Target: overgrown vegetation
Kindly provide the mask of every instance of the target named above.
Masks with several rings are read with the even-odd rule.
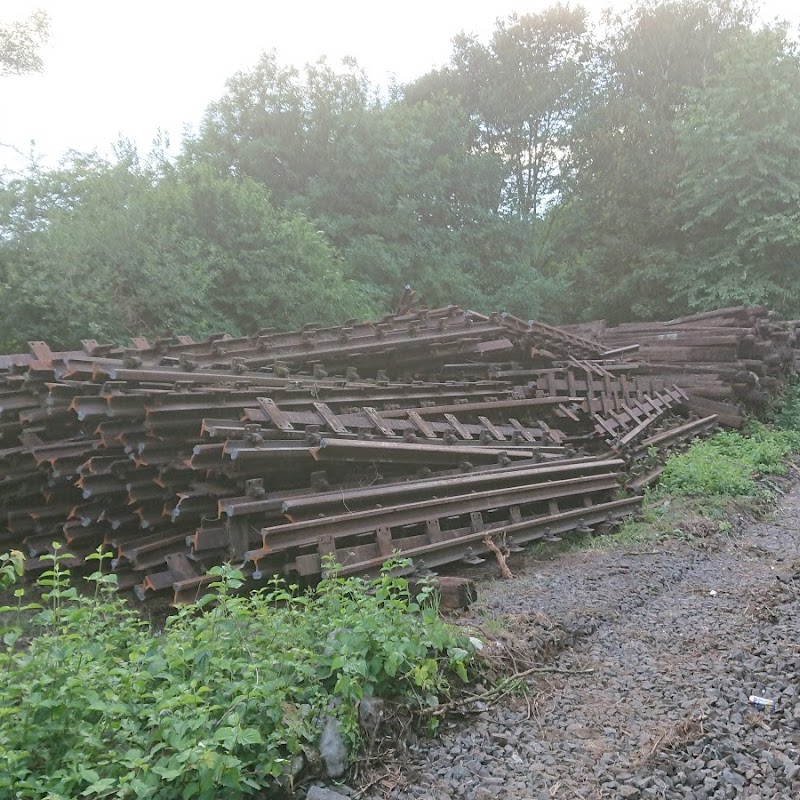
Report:
[[[697,442],[685,453],[673,456],[668,460],[659,484],[659,493],[707,497],[716,495],[729,496],[751,496],[759,493],[758,478],[765,475],[784,475],[787,470],[787,458],[800,447],[800,433],[795,431],[770,429],[758,423],[751,425],[746,433],[731,431],[720,432],[706,440]]]
[[[707,439],[695,442],[685,453],[674,455],[668,459],[656,491],[658,495],[681,495],[707,498],[717,496],[729,497],[756,496],[764,491],[763,482],[759,483],[765,476],[786,474],[792,454],[800,452],[800,385],[795,381],[786,386],[779,403],[780,407],[773,424],[767,425],[754,419],[750,421],[743,432],[731,431],[720,432]]]
[[[102,555],[95,554],[99,569],[88,579],[95,592],[81,595],[59,564],[65,556],[56,551],[51,568],[41,575],[42,605],[23,603],[22,590],[17,590],[18,606],[2,608],[4,650],[0,664],[0,798],[121,798],[202,799],[243,797],[267,789],[272,797],[289,786],[303,764],[318,765],[321,732],[332,729],[350,754],[360,745],[359,704],[365,697],[398,698],[424,714],[449,695],[453,681],[465,680],[474,647],[440,619],[432,590],[412,598],[406,580],[392,575],[395,564],[388,564],[380,578],[368,583],[358,578],[338,579],[334,573],[304,595],[276,580],[260,592],[237,597],[242,575],[231,568],[217,568],[216,593],[180,610],[157,632],[114,592],[114,577],[101,570]],[[16,561],[5,555],[0,578],[9,583],[16,573]]]

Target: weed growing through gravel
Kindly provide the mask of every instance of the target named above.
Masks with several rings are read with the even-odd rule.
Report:
[[[57,551],[40,579],[43,602],[32,622],[35,635],[21,648],[19,638],[28,606],[22,604],[0,608],[4,649],[0,662],[0,798],[65,798],[231,799],[290,786],[299,764],[317,762],[321,731],[332,717],[351,754],[359,744],[358,703],[367,695],[401,699],[418,710],[435,707],[449,694],[454,677],[465,680],[473,650],[469,640],[441,621],[432,590],[414,598],[405,580],[392,574],[398,563],[389,564],[377,580],[326,578],[312,592],[301,594],[276,579],[266,589],[247,596],[236,596],[243,575],[230,567],[216,569],[215,593],[180,611],[157,633],[115,593],[115,576],[102,571],[102,554],[95,554],[99,569],[88,579],[95,589],[91,597],[79,593],[60,564],[66,556]],[[18,572],[15,560],[0,555],[0,578],[9,584]]]

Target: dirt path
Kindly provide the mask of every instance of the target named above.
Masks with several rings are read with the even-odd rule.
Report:
[[[536,648],[547,665],[567,671],[592,670],[591,674],[546,674],[532,683],[528,701],[510,699],[445,730],[438,740],[412,741],[403,767],[361,796],[373,798],[581,798],[800,798],[800,488],[794,486],[774,520],[749,526],[736,536],[717,533],[697,541],[679,541],[606,551],[582,551],[543,562],[530,559],[515,563],[516,579],[483,584],[480,605],[487,642],[499,652]],[[750,695],[764,696],[775,702],[773,710],[760,710],[747,701]]]

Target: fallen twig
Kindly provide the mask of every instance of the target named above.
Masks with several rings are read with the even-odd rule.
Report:
[[[373,787],[377,784],[386,781],[387,778],[393,778],[395,786],[400,782],[400,777],[397,771],[387,770],[387,771],[379,775],[362,786],[360,788],[353,796],[355,798],[361,798]]]
[[[465,698],[459,698],[436,706],[431,712],[433,716],[439,716],[460,705],[468,705],[477,701],[495,700],[508,692],[512,683],[526,677],[536,674],[548,674],[579,675],[595,673],[594,669],[573,670],[550,667],[533,667],[505,678],[491,688],[477,694],[471,695]]]
[[[507,579],[513,579],[514,577],[506,562],[506,557],[494,542],[491,536],[487,534],[483,537],[483,542],[487,549],[491,551],[495,556],[502,576]]]

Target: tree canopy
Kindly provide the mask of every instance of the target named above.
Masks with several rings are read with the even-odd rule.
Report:
[[[455,35],[449,62],[404,86],[374,87],[353,58],[334,65],[322,59],[301,69],[280,64],[275,53],[265,53],[253,69],[232,76],[222,96],[211,102],[197,133],[183,140],[180,156],[143,158],[126,146],[111,160],[73,153],[59,169],[38,170],[0,182],[0,294],[5,308],[0,340],[19,348],[29,337],[69,345],[84,337],[115,339],[132,334],[231,332],[374,315],[388,311],[406,283],[429,305],[453,303],[553,322],[599,317],[618,320],[679,314],[742,302],[765,302],[789,316],[800,313],[797,267],[800,254],[800,64],[796,42],[784,26],[758,24],[749,0],[641,0],[597,29],[583,8],[560,6],[499,20],[488,42],[464,33]],[[0,29],[0,64],[5,74],[38,68],[37,49],[47,31],[43,17]]]
[[[6,310],[0,325],[0,339],[8,346],[31,339],[45,339],[55,345],[71,345],[86,337],[113,341],[136,335],[162,335],[168,332],[200,336],[221,330],[231,333],[248,333],[267,325],[292,328],[313,320],[328,324],[344,317],[371,316],[377,310],[368,292],[348,277],[342,259],[305,216],[276,208],[254,180],[218,176],[206,163],[175,170],[169,163],[154,166],[141,163],[134,152],[127,152],[115,164],[95,158],[76,158],[62,169],[12,181],[0,196],[0,236],[5,242],[0,263],[0,297]]]
[[[739,39],[720,56],[720,68],[701,91],[694,91],[675,124],[681,166],[674,205],[683,236],[673,290],[678,298],[691,308],[744,303],[763,303],[786,311],[800,308],[800,285],[797,280],[800,261],[800,170],[796,167],[800,148],[800,60],[796,46],[787,39],[786,30],[772,29]]]
[[[49,34],[49,17],[42,11],[35,11],[27,19],[10,23],[0,23],[0,76],[41,71],[43,64],[40,52],[41,46],[47,41]]]

